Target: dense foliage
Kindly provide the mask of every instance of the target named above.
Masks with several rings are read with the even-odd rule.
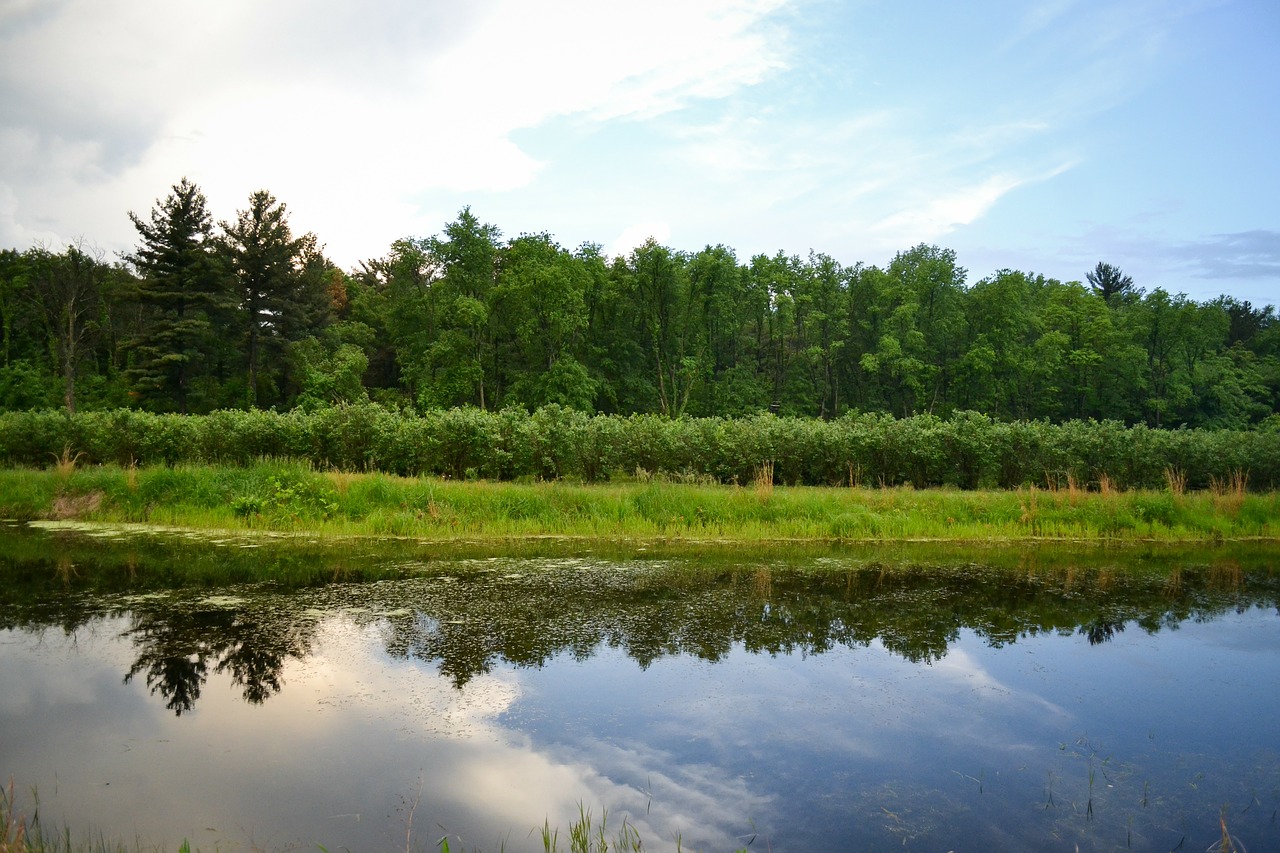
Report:
[[[952,251],[924,244],[900,253],[886,266],[843,265],[825,254],[756,256],[743,263],[724,245],[686,253],[650,241],[623,257],[607,258],[596,245],[567,250],[543,233],[508,239],[465,209],[435,237],[397,240],[386,255],[345,274],[326,259],[315,234],[293,235],[284,205],[262,190],[233,219],[216,224],[198,187],[183,179],[146,217],[130,214],[140,238],[135,251],[115,264],[83,245],[0,252],[0,409],[113,409],[205,413],[231,408],[317,409],[369,400],[413,412],[470,405],[492,413],[514,406],[530,411],[552,404],[583,412],[732,418],[768,412],[826,419],[873,411],[901,418],[975,411],[1000,421],[1114,420],[1131,426],[1247,429],[1274,415],[1280,402],[1280,324],[1274,310],[1224,297],[1201,304],[1156,287],[1146,292],[1115,267],[1101,262],[1080,284],[1007,269],[971,284]]]
[[[747,484],[766,474],[779,483],[994,487],[1167,488],[1208,488],[1235,480],[1252,488],[1280,488],[1280,429],[1225,430],[1159,429],[1110,421],[1002,422],[968,411],[943,419],[929,414],[897,419],[883,414],[848,415],[828,420],[762,414],[743,418],[670,418],[659,415],[591,415],[553,404],[530,413],[517,407],[491,413],[472,407],[404,414],[371,403],[291,412],[224,410],[201,416],[164,415],[124,409],[68,415],[56,410],[0,413],[0,465],[48,466],[69,456],[83,463],[150,464],[206,463],[247,464],[263,458],[304,459],[318,467],[455,478],[604,480],[618,474],[665,474]]]

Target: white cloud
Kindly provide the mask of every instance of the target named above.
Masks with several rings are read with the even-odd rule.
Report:
[[[902,247],[933,241],[965,225],[971,224],[983,216],[1005,195],[1024,185],[1053,178],[1071,168],[1069,161],[1038,175],[1015,175],[997,174],[983,180],[940,194],[929,194],[922,192],[920,200],[912,206],[899,210],[870,228],[871,232],[891,245]]]
[[[113,253],[137,242],[126,211],[144,212],[183,175],[201,184],[218,219],[231,219],[253,190],[267,188],[289,206],[295,231],[314,231],[343,266],[383,254],[395,237],[434,233],[466,203],[510,233],[549,230],[568,245],[597,240],[621,254],[650,234],[685,249],[725,242],[740,254],[825,250],[850,263],[937,239],[991,243],[993,255],[1053,257],[1086,220],[1115,228],[1119,204],[1084,206],[1124,181],[1124,199],[1180,194],[1205,218],[1194,175],[1170,175],[1168,183],[1148,190],[1130,165],[1131,140],[1162,126],[1142,119],[1187,106],[1153,97],[1178,65],[1213,56],[1211,42],[1188,42],[1201,23],[1225,21],[1212,0],[1141,1],[1119,5],[1041,0],[1017,13],[984,4],[914,26],[902,10],[800,0],[656,0],[652,3],[401,0],[194,4],[160,0],[0,0],[0,245],[56,244],[83,236]],[[1267,216],[1233,204],[1229,221],[1206,221],[1171,237],[1274,228]],[[1166,136],[1148,144],[1174,163],[1187,139]],[[1070,181],[1028,192],[1078,162]],[[1246,106],[1249,82],[1230,88]],[[984,219],[998,230],[975,236]]]
[[[634,250],[651,238],[659,244],[666,245],[671,235],[670,225],[663,221],[646,221],[631,225],[626,228],[603,248],[604,254],[613,257],[619,256],[626,257]]]
[[[400,0],[319,7],[296,0],[267,6],[242,0],[196,5],[150,0],[70,0],[39,19],[27,6],[11,6],[0,21],[18,21],[0,32],[0,93],[12,107],[0,121],[0,180],[16,198],[15,220],[0,236],[11,241],[32,230],[35,216],[64,238],[84,232],[127,246],[133,237],[124,212],[147,207],[184,174],[202,184],[219,218],[229,218],[254,189],[265,187],[290,206],[296,230],[313,230],[346,262],[381,253],[393,238],[438,227],[419,218],[422,193],[504,191],[528,185],[543,164],[512,141],[511,133],[562,115],[593,121],[660,114],[698,99],[723,97],[781,67],[780,32],[765,25],[784,0],[670,0],[640,5],[568,0],[538,4],[499,0],[473,4],[419,3]],[[60,192],[45,205],[33,202],[52,185]],[[102,219],[86,210],[114,206]]]

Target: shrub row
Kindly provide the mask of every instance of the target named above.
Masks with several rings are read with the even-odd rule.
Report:
[[[966,411],[945,420],[926,415],[902,419],[876,414],[851,415],[829,421],[762,415],[739,419],[710,418],[673,420],[654,415],[592,415],[553,406],[530,413],[515,408],[494,413],[465,408],[404,415],[372,404],[313,412],[221,411],[202,416],[161,415],[132,410],[81,413],[70,417],[58,411],[0,412],[0,465],[45,467],[70,454],[81,463],[154,464],[203,463],[242,465],[264,458],[301,458],[318,467],[461,478],[602,480],[636,471],[749,483],[768,462],[778,483],[995,487],[1089,485],[1108,480],[1118,488],[1164,488],[1168,471],[1180,472],[1189,488],[1204,488],[1243,471],[1252,489],[1275,489],[1280,483],[1280,429],[1244,431],[1160,430],[1112,422],[1000,422]]]

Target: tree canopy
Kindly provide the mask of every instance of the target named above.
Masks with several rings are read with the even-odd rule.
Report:
[[[346,273],[328,261],[315,234],[294,234],[286,205],[262,189],[233,218],[215,223],[203,192],[185,177],[145,215],[128,214],[139,236],[135,250],[112,263],[82,241],[57,252],[42,246],[0,252],[0,409],[130,406],[155,411],[206,412],[221,408],[309,408],[369,400],[407,411],[467,405],[489,410],[557,405],[582,411],[733,417],[765,411],[830,419],[851,412],[884,412],[900,417],[974,410],[1002,420],[1095,418],[1161,427],[1248,427],[1275,416],[1280,399],[1280,327],[1273,306],[1260,307],[1225,296],[1202,304],[1154,285],[1145,290],[1114,265],[1101,261],[1079,281],[1059,281],[1028,271],[1002,270],[973,283],[951,249],[924,244],[901,251],[885,266],[843,264],[826,254],[739,256],[723,244],[688,252],[649,240],[624,256],[608,257],[593,243],[569,250],[545,232],[510,237],[465,208],[436,235],[398,239],[385,254]]]

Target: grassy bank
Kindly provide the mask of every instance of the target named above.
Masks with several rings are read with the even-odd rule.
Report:
[[[931,539],[957,541],[1065,540],[1187,542],[1280,537],[1280,499],[1275,492],[1247,493],[1243,483],[1220,483],[1212,490],[1186,491],[1173,482],[1165,490],[1063,489],[978,490],[890,488],[778,487],[763,479],[743,487],[657,479],[585,485],[571,483],[464,481],[316,471],[302,464],[262,462],[247,466],[79,467],[68,461],[52,470],[0,470],[0,517],[24,520],[49,519],[237,530],[302,531],[331,536],[402,536],[431,541],[522,540],[544,536],[604,540],[665,540],[761,542],[785,540],[848,541]]]

